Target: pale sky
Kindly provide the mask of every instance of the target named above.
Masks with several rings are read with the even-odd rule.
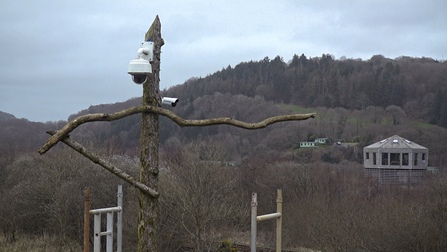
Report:
[[[142,95],[142,86],[134,84],[127,72],[128,63],[134,58],[146,32],[158,14],[161,21],[165,44],[162,48],[160,85],[161,89],[180,84],[192,77],[204,77],[230,65],[234,66],[241,62],[260,60],[267,56],[272,59],[279,55],[288,63],[294,54],[316,57],[329,53],[337,59],[341,57],[368,59],[377,54],[390,58],[396,58],[400,56],[425,57],[441,60],[447,59],[447,0],[386,0],[381,1],[347,0],[329,1],[307,0],[261,0],[251,1],[215,0],[211,1],[199,0],[106,1],[25,0],[1,0],[0,8],[0,110],[28,120],[40,122],[66,120],[68,116],[93,105],[120,102]]]

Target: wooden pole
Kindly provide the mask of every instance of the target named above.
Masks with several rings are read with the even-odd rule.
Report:
[[[282,189],[277,189],[277,201],[276,199],[277,205],[277,213],[281,214],[279,215],[281,216],[277,218],[277,224],[276,233],[277,231],[276,238],[276,252],[281,252],[282,250],[282,215],[283,217],[282,208],[282,204],[283,200],[282,193]]]
[[[123,223],[122,219],[123,215],[123,210],[120,211],[118,212],[117,213],[117,252],[122,252],[122,231]],[[122,208],[123,209],[123,196],[122,185],[118,185],[117,200],[117,206]]]
[[[158,114],[143,112],[142,117],[140,143],[140,174],[139,179],[141,183],[156,191],[158,186],[159,160],[159,118]],[[138,227],[138,252],[158,252],[158,218],[159,212],[158,199],[149,196],[139,190],[138,201],[139,199]],[[161,24],[158,16],[157,16],[145,36],[145,41],[154,41],[153,63],[151,61],[152,69],[152,74],[149,75],[145,83],[143,83],[143,97],[142,106],[149,106],[160,107],[161,103],[161,99],[159,93],[159,83],[160,61],[161,46],[165,43],[161,37]]]
[[[257,199],[257,193],[253,192],[255,193],[252,193],[251,210],[251,234],[250,251],[252,252],[256,252],[256,246],[257,226],[257,208],[258,204]]]
[[[85,191],[84,204],[85,202],[84,211],[84,252],[89,252],[89,238],[90,218],[90,212],[89,214],[90,208],[90,188],[86,188]]]

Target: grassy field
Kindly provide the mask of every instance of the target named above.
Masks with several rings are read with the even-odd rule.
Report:
[[[418,125],[422,128],[430,128],[434,126],[431,124],[419,122]]]
[[[302,114],[313,113],[315,109],[309,108],[309,109],[304,107],[292,105],[288,105],[282,104],[280,107],[287,110],[292,111],[298,114]]]
[[[0,236],[0,252],[21,252],[25,251],[30,252],[60,252],[81,251],[84,249],[79,244],[73,241],[64,239],[64,240],[51,236],[47,235],[33,236],[22,236],[18,235],[16,241],[8,244],[4,236]]]
[[[293,105],[288,105],[282,104],[278,105],[283,109],[299,114],[313,113],[317,113],[317,118],[319,115],[319,108],[305,107]],[[349,112],[347,122],[354,125],[359,123],[363,126],[367,126],[372,124],[366,115],[359,117],[359,115],[353,115]],[[434,125],[428,123],[424,123],[416,120],[405,117],[400,119],[400,124],[412,125],[416,125],[422,128],[430,128],[434,126]],[[393,121],[389,114],[387,117],[384,113],[383,115],[379,115],[380,119],[379,123],[382,125],[393,125]]]

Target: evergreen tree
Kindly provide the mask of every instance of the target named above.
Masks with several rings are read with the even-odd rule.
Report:
[[[433,124],[438,124],[439,118],[440,120],[441,111],[441,107],[443,98],[443,94],[441,90],[439,89],[438,89],[435,94],[435,99],[431,109],[430,116],[430,123]]]
[[[439,117],[438,125],[442,127],[447,128],[447,89],[445,89],[442,95],[442,99],[439,111],[440,114]]]

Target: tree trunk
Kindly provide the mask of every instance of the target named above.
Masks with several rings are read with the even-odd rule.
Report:
[[[141,148],[140,159],[140,182],[146,185],[150,188],[156,191],[158,186],[159,160],[159,118],[158,114],[143,112],[142,115],[141,136],[140,141]],[[159,212],[158,199],[150,197],[139,190],[138,237],[138,252],[155,252],[159,251],[158,246],[158,218]],[[152,74],[149,75],[145,83],[143,83],[143,97],[142,106],[153,106],[160,107],[161,100],[159,94],[159,83],[160,57],[161,47],[164,43],[161,37],[161,24],[158,16],[157,16],[145,36],[145,41],[154,41],[154,55],[152,64]]]

